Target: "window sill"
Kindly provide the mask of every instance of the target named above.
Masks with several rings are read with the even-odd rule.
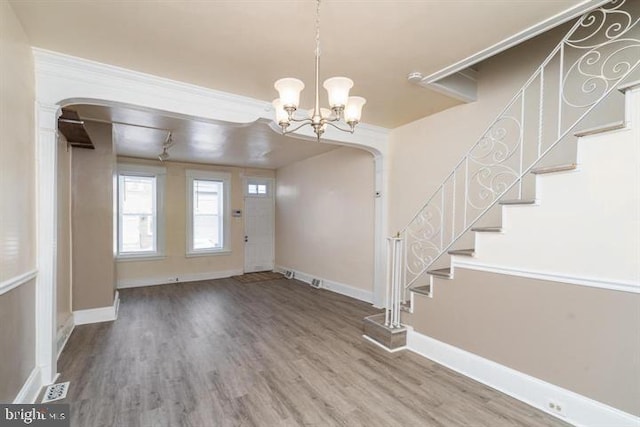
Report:
[[[133,262],[154,261],[158,261],[165,260],[167,257],[164,255],[117,255],[116,258],[116,262]]]
[[[185,257],[188,258],[202,257],[215,256],[220,256],[229,255],[233,252],[229,249],[221,249],[223,250],[195,252],[190,252],[186,253]]]

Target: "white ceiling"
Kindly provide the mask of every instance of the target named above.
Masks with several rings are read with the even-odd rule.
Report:
[[[169,150],[170,161],[175,161],[230,165],[242,167],[276,169],[282,166],[341,147],[324,141],[316,142],[282,135],[274,131],[265,123],[258,122],[241,126],[209,122],[171,116],[157,112],[140,110],[119,106],[73,105],[68,107],[76,111],[83,120],[114,123],[113,131],[117,155],[122,156],[156,159],[162,151],[162,147],[167,137],[167,130],[171,131],[174,144]]]
[[[291,76],[303,79],[307,85],[302,97],[303,107],[310,108],[312,101],[314,30],[314,0],[180,0],[162,1],[134,0],[9,0],[34,46],[211,88],[269,101],[277,96],[272,83],[280,77]],[[353,93],[368,98],[363,115],[363,122],[392,128],[455,105],[458,101],[406,82],[408,73],[417,71],[429,75],[583,2],[574,0],[324,0],[321,13],[322,39],[321,79],[340,74],[350,77],[356,82]],[[265,137],[263,130],[229,130],[231,136],[255,137],[259,146]]]

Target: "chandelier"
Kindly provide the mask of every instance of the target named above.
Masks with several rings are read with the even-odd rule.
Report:
[[[351,79],[344,77],[333,77],[324,81],[323,86],[327,91],[330,109],[320,108],[319,95],[320,30],[320,0],[316,0],[316,10],[315,89],[315,102],[313,110],[308,117],[296,117],[295,113],[299,106],[300,92],[306,87],[301,80],[294,78],[283,78],[276,81],[274,85],[280,96],[272,102],[276,113],[276,121],[281,128],[283,134],[292,133],[306,125],[311,125],[319,140],[328,125],[345,132],[353,133],[356,125],[359,123],[363,106],[366,102],[365,98],[357,96],[349,96],[349,92],[354,83]],[[288,129],[292,123],[298,124],[294,128]]]

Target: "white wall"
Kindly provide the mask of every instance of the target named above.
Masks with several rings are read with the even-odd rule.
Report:
[[[351,148],[340,148],[281,168],[276,171],[276,265],[303,272],[317,278],[328,280],[369,292],[373,291],[374,227],[374,163],[372,155],[364,151]]]

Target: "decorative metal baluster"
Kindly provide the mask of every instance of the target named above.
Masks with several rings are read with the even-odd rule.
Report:
[[[518,198],[522,200],[522,178],[523,164],[525,136],[524,134],[525,124],[525,89],[522,90],[521,101],[520,128],[520,145],[519,168],[519,175],[520,177],[518,181]]]
[[[399,326],[399,301],[405,298],[405,291],[481,217],[517,184],[519,198],[523,192],[523,178],[570,132],[640,64],[640,38],[638,34],[638,17],[623,9],[624,0],[615,0],[581,17],[482,135],[398,236],[398,243],[390,243],[389,266],[394,270],[389,274],[390,285],[401,285],[397,293],[389,289],[387,306],[390,312],[388,318],[389,324]],[[533,134],[528,152],[537,153],[531,161],[524,155],[525,146],[526,90],[536,86],[535,79],[539,79],[539,99],[537,103],[538,135]],[[543,146],[546,120],[545,101],[556,106],[557,129],[549,128],[553,140]],[[450,218],[445,203],[445,192],[448,180],[452,179],[451,238],[445,242],[445,218]],[[549,87],[545,94],[545,82],[555,60],[558,60],[559,78],[557,89]],[[457,231],[456,222],[458,192],[462,192],[462,227]],[[463,175],[464,185],[457,185],[457,172]],[[578,90],[572,89],[569,84],[579,85]],[[571,60],[572,54],[579,54],[576,60]],[[520,105],[520,115],[515,111]],[[516,149],[521,151],[516,159]],[[441,191],[439,203],[436,198]]]
[[[544,90],[544,68],[541,67],[539,77],[540,75],[540,84],[539,107],[539,125],[537,147],[537,156],[539,157],[541,153],[542,142],[543,134],[544,127],[543,126]]]

